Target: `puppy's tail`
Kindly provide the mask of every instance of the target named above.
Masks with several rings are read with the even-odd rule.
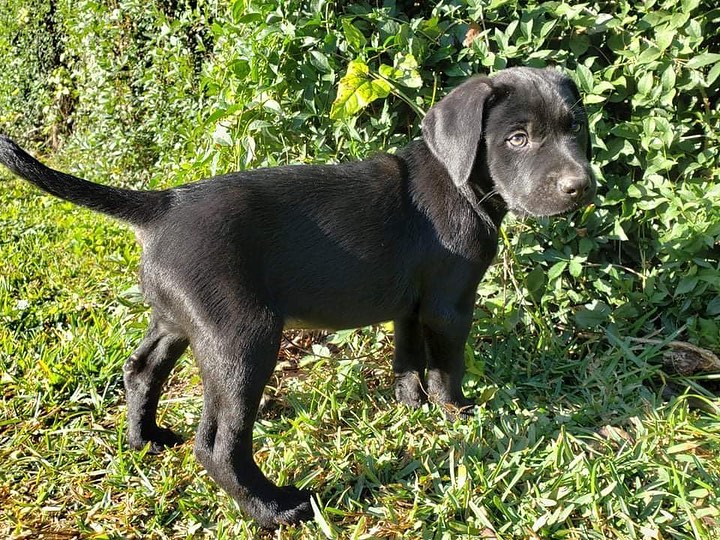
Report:
[[[0,162],[17,175],[34,184],[51,195],[111,216],[138,226],[146,224],[163,214],[171,204],[172,194],[167,191],[137,191],[110,187],[90,182],[49,168],[31,156],[5,135],[0,135]]]

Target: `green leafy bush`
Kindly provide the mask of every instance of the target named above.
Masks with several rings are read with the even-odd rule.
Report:
[[[416,135],[422,112],[451,87],[470,75],[520,64],[561,66],[574,76],[585,97],[594,134],[595,162],[602,179],[597,207],[572,219],[518,224],[504,253],[521,285],[508,302],[504,289],[489,294],[503,297],[501,317],[534,326],[529,313],[537,305],[554,316],[553,326],[594,329],[605,327],[620,334],[677,333],[710,348],[720,346],[719,278],[718,163],[720,61],[717,51],[720,10],[698,1],[612,5],[601,3],[572,5],[560,2],[531,3],[523,8],[516,2],[470,2],[464,7],[442,3],[432,8],[414,7],[408,14],[392,2],[381,8],[361,3],[340,8],[334,2],[271,2],[236,3],[230,22],[214,26],[216,62],[203,78],[207,94],[214,101],[209,118],[219,152],[201,153],[212,164],[208,171],[291,162],[322,161],[361,157],[380,149],[393,149]]]
[[[213,45],[208,27],[215,16],[217,5],[211,2],[153,2],[129,1],[105,3],[88,0],[76,2],[37,2],[38,6],[7,0],[7,9],[1,10],[4,25],[0,37],[0,56],[8,61],[0,76],[0,102],[4,115],[0,118],[5,131],[50,150],[62,147],[68,161],[72,160],[80,173],[93,178],[128,184],[145,184],[153,174],[162,174],[177,162],[186,141],[193,136],[196,125],[202,123],[202,94],[199,77]]]
[[[27,2],[3,2],[0,6],[0,24],[4,30],[0,34],[0,56],[3,60],[3,67],[0,74],[0,121],[3,126],[13,126],[15,132],[23,134],[28,139],[41,140],[39,130],[45,138],[53,138],[57,131],[64,132],[73,103],[61,92],[56,92],[55,82],[61,71],[61,50],[59,43],[61,33],[56,24],[56,13],[54,4],[38,0],[31,0]]]

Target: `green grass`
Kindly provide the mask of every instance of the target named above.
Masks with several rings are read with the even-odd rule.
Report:
[[[666,401],[661,397],[664,383],[673,378],[662,372],[659,350],[607,334],[580,335],[557,329],[538,307],[527,322],[510,328],[504,310],[484,308],[512,294],[512,258],[505,249],[481,289],[476,325],[468,347],[467,392],[484,404],[472,420],[452,423],[434,406],[412,411],[394,404],[391,387],[391,329],[388,325],[316,339],[316,359],[291,346],[284,352],[255,431],[256,457],[268,476],[279,483],[295,483],[318,493],[316,521],[282,531],[281,538],[619,538],[719,538],[720,521],[720,418],[716,401],[703,386],[718,380],[717,374],[674,379],[674,383],[689,390]],[[217,487],[193,457],[192,439],[201,408],[201,383],[191,358],[184,358],[172,376],[160,408],[163,422],[184,434],[188,442],[157,457],[127,450],[121,364],[141,337],[147,315],[133,288],[139,251],[130,232],[103,217],[41,195],[31,187],[3,176],[0,192],[0,364],[3,395],[0,420],[0,537],[12,538],[172,538],[273,538],[245,519],[233,501]]]

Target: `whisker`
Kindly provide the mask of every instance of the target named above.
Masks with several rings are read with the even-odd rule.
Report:
[[[480,199],[479,203],[482,203],[495,195],[499,194],[498,193],[497,190],[493,189],[487,193]]]
[[[570,113],[574,113],[577,109],[579,104],[580,106],[582,102],[582,98],[579,98],[576,102],[571,105],[570,109]]]

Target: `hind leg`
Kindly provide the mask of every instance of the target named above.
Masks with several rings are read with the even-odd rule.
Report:
[[[292,523],[311,517],[310,493],[291,486],[278,487],[265,477],[254,460],[252,446],[253,427],[263,390],[276,364],[283,322],[272,314],[246,314],[240,328],[226,329],[206,338],[195,347],[204,387],[204,405],[195,445],[196,456],[214,480],[236,500],[247,514],[264,527],[273,528],[283,523]]]
[[[183,440],[170,430],[157,426],[157,408],[163,385],[176,362],[188,346],[188,340],[170,325],[154,314],[144,340],[124,365],[124,383],[126,391],[128,427],[128,441],[131,448],[140,449],[150,444],[149,453],[158,453],[165,447],[179,444]]]

